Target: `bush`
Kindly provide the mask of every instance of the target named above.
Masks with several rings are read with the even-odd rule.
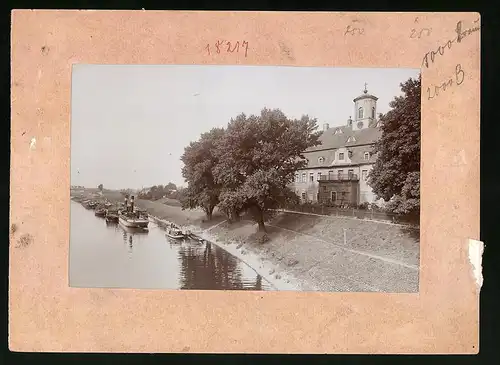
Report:
[[[365,202],[363,203],[362,203],[358,205],[358,209],[365,210],[367,210],[369,208],[370,204],[366,202]]]

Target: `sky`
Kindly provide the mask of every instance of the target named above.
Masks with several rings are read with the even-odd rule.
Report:
[[[72,76],[71,127],[71,184],[94,188],[100,184],[109,189],[140,188],[172,182],[178,185],[186,185],[181,173],[182,164],[180,158],[189,143],[214,127],[225,127],[230,120],[243,112],[248,115],[259,114],[262,108],[279,108],[290,118],[299,118],[305,114],[318,119],[319,129],[326,122],[332,127],[345,125],[349,116],[354,117],[354,98],[362,94],[365,82],[369,93],[378,97],[377,113],[386,113],[390,108],[388,103],[401,93],[399,83],[418,76],[419,69],[284,67],[273,66],[119,65],[91,65],[79,64],[73,66]]]

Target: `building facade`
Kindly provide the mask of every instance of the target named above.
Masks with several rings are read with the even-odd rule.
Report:
[[[323,124],[323,133],[320,138],[321,145],[309,149],[304,152],[304,156],[307,160],[307,167],[296,172],[294,181],[290,186],[300,198],[302,202],[316,202],[339,206],[346,205],[358,205],[363,203],[382,204],[382,200],[377,200],[375,195],[368,183],[368,176],[373,167],[377,157],[373,150],[374,145],[381,137],[381,123],[377,118],[377,97],[367,93],[366,84],[363,94],[354,99],[355,117],[353,121],[350,116],[344,126],[330,128],[328,124]]]

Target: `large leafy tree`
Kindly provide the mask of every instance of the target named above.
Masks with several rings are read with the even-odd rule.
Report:
[[[420,208],[420,151],[421,139],[420,135],[421,127],[421,75],[416,79],[409,79],[400,85],[404,95],[396,97],[390,104],[391,110],[381,117],[382,125],[382,137],[375,146],[375,150],[378,154],[378,158],[369,177],[369,183],[376,195],[389,203],[388,207],[391,211],[401,214],[418,215]]]
[[[182,209],[189,209],[202,208],[206,214],[209,221],[212,217],[213,211],[219,202],[219,198],[221,187],[215,180],[212,172],[218,161],[215,153],[216,143],[221,139],[224,134],[224,129],[218,128],[214,128],[210,131],[202,134],[199,140],[191,143],[186,147],[181,159],[184,164],[182,174],[188,184],[187,188],[183,192],[181,202]]]
[[[266,231],[265,219],[270,210],[278,207],[290,199],[294,199],[295,195],[287,186],[293,179],[296,170],[305,166],[306,161],[302,153],[308,148],[320,144],[319,139],[321,132],[317,132],[317,121],[306,116],[299,119],[288,119],[280,109],[271,110],[264,108],[259,116],[241,114],[231,120],[223,136],[216,144],[216,154],[218,162],[213,171],[216,181],[222,188],[220,199],[220,208],[228,212],[240,212],[244,210],[250,212],[259,227],[259,231]]]

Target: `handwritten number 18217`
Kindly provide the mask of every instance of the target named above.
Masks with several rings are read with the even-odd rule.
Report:
[[[219,54],[224,52],[229,53],[240,52],[244,52],[244,56],[247,57],[248,49],[248,41],[243,41],[240,47],[240,42],[232,43],[229,41],[217,41],[214,45],[208,44],[206,45],[205,49],[210,56],[213,52]]]

